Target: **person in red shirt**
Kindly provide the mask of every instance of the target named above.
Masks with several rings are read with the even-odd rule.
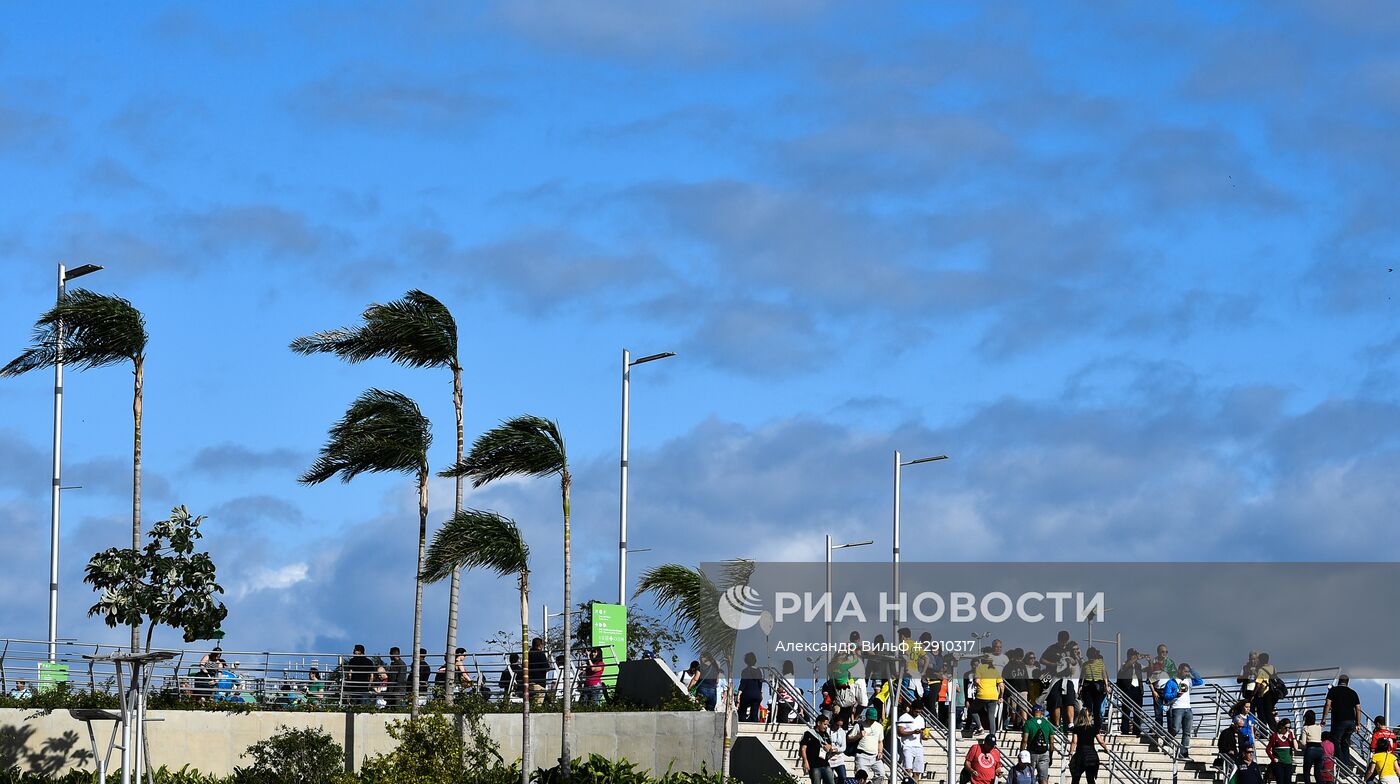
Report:
[[[972,784],[993,784],[1001,768],[1001,756],[999,751],[996,747],[995,735],[989,732],[981,741],[970,748],[965,758],[964,767],[971,775]]]
[[[1386,716],[1377,716],[1374,720],[1374,727],[1370,742],[1370,748],[1374,753],[1377,749],[1379,741],[1384,740],[1389,740],[1391,749],[1396,748],[1396,741],[1397,737],[1395,732],[1386,726]]]

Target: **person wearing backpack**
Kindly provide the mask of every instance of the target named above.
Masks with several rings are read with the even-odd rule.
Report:
[[[1283,683],[1278,677],[1276,669],[1270,662],[1270,655],[1266,652],[1260,652],[1258,659],[1259,664],[1255,674],[1256,685],[1255,694],[1252,700],[1257,715],[1267,728],[1272,729],[1277,722],[1275,706],[1283,695],[1278,692]]]
[[[1037,772],[1031,761],[1031,754],[1027,751],[1020,751],[1018,757],[1018,763],[1011,770],[1006,784],[1037,784]]]
[[[1048,784],[1050,767],[1054,752],[1055,738],[1055,728],[1044,716],[1044,706],[1038,703],[1032,707],[1032,716],[1023,727],[1020,751],[1030,755],[1030,760],[1037,773],[1037,781],[1041,784]]]

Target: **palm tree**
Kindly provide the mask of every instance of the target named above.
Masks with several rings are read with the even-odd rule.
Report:
[[[352,403],[343,418],[331,427],[328,440],[317,459],[298,481],[313,486],[338,475],[344,483],[362,473],[393,472],[415,474],[418,481],[419,517],[417,562],[415,569],[415,599],[413,629],[411,684],[411,715],[416,718],[419,683],[423,582],[421,576],[425,554],[428,507],[428,451],[432,443],[431,426],[414,401],[399,392],[369,389]]]
[[[490,511],[464,510],[458,512],[436,532],[424,563],[422,579],[429,583],[439,582],[447,576],[459,574],[462,568],[483,568],[502,576],[517,575],[520,594],[522,715],[522,784],[528,784],[531,772],[529,650],[529,548],[515,522]]]
[[[370,304],[362,314],[363,326],[319,332],[293,340],[290,349],[299,354],[331,353],[348,362],[355,363],[374,358],[385,358],[409,368],[448,368],[452,372],[454,409],[456,420],[456,461],[462,461],[464,449],[462,371],[458,355],[458,335],[456,323],[450,311],[437,299],[415,288],[401,298],[386,304]],[[456,645],[460,584],[460,571],[451,575],[445,660],[450,662]],[[454,512],[461,512],[463,503],[463,480],[456,480]]]
[[[0,370],[0,377],[14,376],[61,362],[82,368],[93,368],[130,361],[134,369],[133,406],[134,438],[133,443],[132,549],[141,550],[141,476],[144,357],[148,339],[142,314],[127,300],[115,296],[101,295],[81,288],[64,294],[54,308],[40,316],[33,331],[32,345]],[[131,651],[140,651],[140,624],[134,624],[131,631]]]
[[[719,585],[702,570],[671,564],[656,567],[643,574],[634,595],[651,594],[658,607],[668,611],[669,617],[695,640],[700,651],[710,653],[724,662],[727,670],[726,683],[733,683],[734,650],[737,640],[736,631],[722,621],[718,613],[719,603],[726,589],[747,584],[754,567],[753,561],[740,560],[727,563]],[[730,730],[732,700],[725,698],[721,700],[724,714],[722,743],[721,780],[728,781],[730,764],[729,753],[731,743]]]
[[[556,422],[533,415],[523,415],[506,421],[478,437],[466,457],[440,475],[456,477],[463,476],[472,478],[474,488],[510,476],[559,476],[563,518],[563,613],[565,665],[561,674],[563,698],[561,738],[561,773],[567,779],[570,768],[570,733],[572,721],[572,631],[570,619],[571,595],[571,554],[570,499],[571,479],[564,440]]]

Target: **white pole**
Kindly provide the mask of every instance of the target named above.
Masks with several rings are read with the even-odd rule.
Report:
[[[893,655],[897,648],[891,648],[891,658],[894,662],[890,676],[888,694],[888,708],[890,719],[889,746],[891,757],[890,782],[899,781],[898,772],[899,760],[897,736],[898,707],[901,677],[897,655]],[[898,602],[899,593],[900,523],[901,469],[901,454],[897,449],[894,453],[894,483],[892,525],[892,580],[893,594],[890,601]],[[899,613],[895,613],[892,625],[891,646],[896,646],[898,642]]]
[[[56,345],[54,395],[51,507],[51,549],[48,597],[48,661],[53,664],[57,658],[57,622],[60,533],[61,455],[63,386],[63,360],[62,351],[64,336],[62,321],[57,324],[57,341]],[[58,262],[57,302],[62,302],[66,289],[66,265],[62,262]]]
[[[549,611],[548,606],[541,604],[541,617],[542,621],[541,632],[541,639],[545,641],[545,650],[548,651],[548,642],[547,638],[548,632],[548,627]]]
[[[618,602],[621,606],[626,604],[627,526],[629,430],[630,382],[630,351],[623,348],[622,355],[622,404],[621,425],[619,543]]]
[[[1383,706],[1384,714],[1392,724],[1390,709],[1390,683],[1387,679],[1383,685]]]
[[[825,539],[826,598],[827,602],[825,624],[825,631],[826,655],[829,665],[831,657],[832,635],[832,613],[830,605],[832,590],[832,543],[831,534],[826,534]]]
[[[956,671],[957,667],[955,663],[953,671],[949,678],[949,685],[948,694],[949,702],[947,728],[948,745],[947,782],[953,782],[958,780],[957,769],[957,756],[956,747],[957,733],[955,729],[957,723],[956,708],[956,698],[958,687],[960,682]]]

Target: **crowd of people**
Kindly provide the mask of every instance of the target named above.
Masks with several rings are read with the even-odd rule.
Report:
[[[304,678],[284,677],[270,694],[263,694],[268,682],[250,683],[237,661],[227,661],[219,647],[204,655],[192,670],[179,678],[179,689],[184,697],[201,702],[249,702],[271,701],[274,705],[289,707],[307,703],[338,703],[392,708],[407,705],[412,688],[411,665],[398,647],[390,648],[388,658],[367,656],[364,645],[355,645],[351,654],[328,673],[313,665],[304,670]],[[534,638],[523,669],[520,653],[512,653],[484,672],[474,663],[469,665],[469,653],[457,647],[450,663],[440,654],[436,658],[443,663],[434,666],[426,648],[419,648],[419,704],[430,698],[449,699],[457,695],[474,695],[484,699],[523,699],[527,674],[533,704],[562,700],[564,655],[549,656],[542,638]],[[604,656],[601,648],[583,647],[570,669],[575,698],[583,704],[601,704],[607,691]]]
[[[825,680],[813,688],[811,703],[822,720],[805,731],[812,739],[801,752],[803,767],[815,784],[845,781],[846,774],[862,773],[870,780],[880,780],[886,774],[879,762],[888,733],[884,711],[894,687],[900,699],[896,728],[900,764],[915,781],[923,774],[923,744],[906,740],[927,735],[925,714],[960,727],[964,736],[977,739],[963,760],[963,784],[992,784],[987,772],[1003,770],[996,731],[1012,730],[1021,733],[1010,784],[1047,784],[1055,754],[1066,753],[1073,784],[1096,784],[1101,752],[1107,752],[1106,737],[1115,730],[1124,734],[1153,734],[1173,739],[1170,745],[1183,760],[1189,760],[1204,681],[1187,662],[1177,662],[1163,643],[1150,654],[1130,648],[1115,670],[1093,646],[1084,649],[1063,630],[1045,650],[1006,649],[998,639],[972,656],[941,653],[926,633],[914,641],[909,629],[900,629],[896,647],[903,655],[885,655],[882,635],[864,647],[857,631],[828,664]],[[1335,781],[1335,767],[1352,768],[1352,735],[1362,726],[1360,700],[1343,674],[1327,694],[1321,717],[1308,710],[1299,733],[1277,708],[1289,690],[1266,652],[1250,652],[1236,679],[1238,689],[1227,712],[1233,718],[1214,743],[1222,762],[1244,784],[1253,776],[1280,784],[1292,784],[1298,760],[1303,784]],[[782,678],[770,687],[771,704],[763,705],[763,676],[750,653],[736,691],[742,720],[757,720],[770,707],[777,722],[806,722],[798,704],[807,699],[791,659],[781,663]],[[1385,784],[1398,784],[1395,737],[1378,717],[1371,742],[1373,774]],[[711,709],[720,670],[704,657],[693,669]],[[1118,692],[1116,728],[1108,725],[1114,691]],[[1268,761],[1255,760],[1255,740],[1265,747]],[[1056,749],[1057,730],[1068,748]],[[868,753],[859,754],[862,739]]]

